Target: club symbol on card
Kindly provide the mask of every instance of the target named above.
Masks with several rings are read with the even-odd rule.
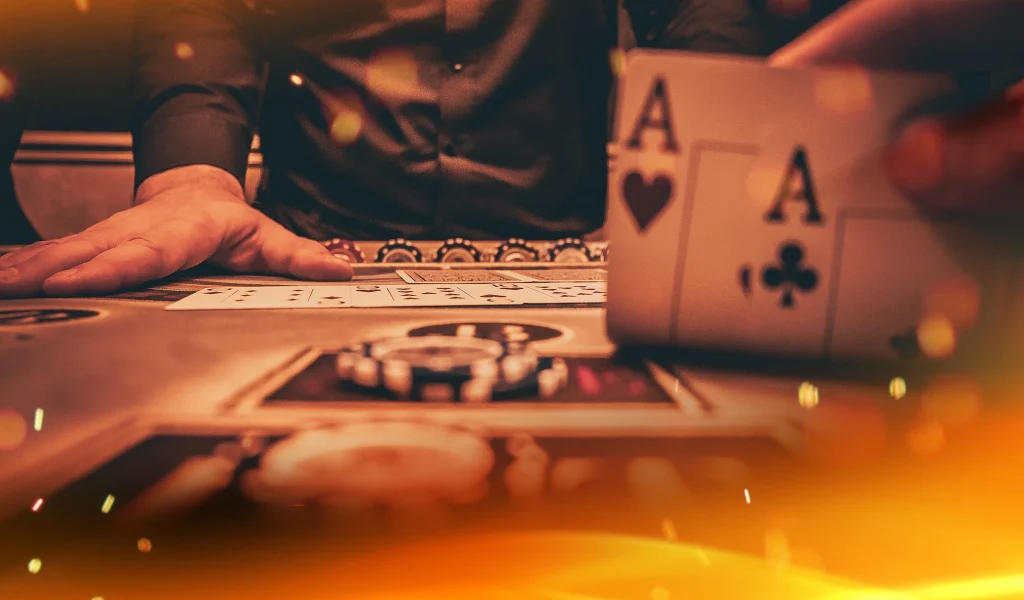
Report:
[[[673,194],[673,181],[666,175],[657,175],[652,181],[647,182],[641,173],[633,171],[624,178],[622,191],[625,201],[640,231],[644,232],[650,224],[668,204]]]
[[[784,308],[793,308],[795,301],[794,293],[798,291],[805,293],[811,292],[817,288],[819,284],[818,274],[814,268],[805,264],[805,251],[798,242],[790,241],[784,243],[778,250],[778,262],[769,264],[764,266],[761,273],[761,284],[770,291],[782,290],[780,305]],[[744,294],[750,296],[752,285],[751,278],[752,268],[749,264],[740,268],[740,284]]]
[[[913,359],[918,358],[921,354],[921,349],[919,343],[916,328],[910,327],[905,332],[894,335],[890,338],[889,343],[890,347],[895,351],[899,358],[904,359]]]

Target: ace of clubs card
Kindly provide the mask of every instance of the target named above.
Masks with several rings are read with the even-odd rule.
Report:
[[[947,239],[962,237],[955,227],[930,227],[925,216],[887,182],[881,166],[881,151],[908,118],[944,105],[955,97],[955,84],[947,77],[872,73],[862,69],[775,69],[755,59],[716,58],[652,51],[632,51],[622,85],[616,132],[619,159],[609,181],[609,237],[616,250],[610,257],[608,281],[608,329],[616,342],[675,345],[812,358],[825,356],[875,360],[906,356],[892,341],[921,319],[924,290],[942,280],[980,281],[979,266],[996,264],[1009,256],[999,244],[972,248],[970,257],[948,249]],[[865,302],[881,293],[885,302]],[[870,304],[873,310],[861,312],[855,307]],[[855,253],[857,264],[844,264]]]

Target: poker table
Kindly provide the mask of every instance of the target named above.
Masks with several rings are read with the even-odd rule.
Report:
[[[719,598],[949,598],[1022,597],[1024,588],[1018,565],[1024,521],[1018,506],[1024,447],[1015,379],[948,372],[857,371],[752,360],[703,360],[701,354],[616,347],[607,337],[601,304],[176,311],[167,307],[204,289],[297,285],[279,278],[223,274],[204,268],[107,298],[0,300],[0,588],[5,598],[280,598]],[[601,279],[609,245],[590,239],[555,242],[510,241],[362,242],[355,248],[353,281],[334,286],[401,284],[399,268],[452,274],[485,270],[548,272],[561,282]],[[495,342],[529,351],[537,370],[558,371],[558,385],[547,390],[536,369],[519,385],[472,400],[456,394],[397,395],[378,378],[354,383],[343,376],[341,356],[398,340],[419,349]],[[454,376],[457,364],[430,368],[434,384]]]

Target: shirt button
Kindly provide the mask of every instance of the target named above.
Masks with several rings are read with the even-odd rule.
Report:
[[[454,63],[452,66],[452,70],[455,72],[461,72],[465,66],[461,63]]]

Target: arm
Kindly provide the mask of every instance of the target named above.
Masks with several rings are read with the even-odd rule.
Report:
[[[179,168],[197,165],[211,167],[233,177],[243,190],[249,153],[257,117],[261,79],[257,54],[243,21],[246,8],[233,0],[147,0],[137,3],[135,39],[133,43],[131,124],[134,142],[137,189],[151,177],[180,179],[187,171]],[[219,178],[207,168],[202,170],[208,177]],[[139,194],[140,201],[151,194]],[[146,185],[151,188],[164,185]]]

